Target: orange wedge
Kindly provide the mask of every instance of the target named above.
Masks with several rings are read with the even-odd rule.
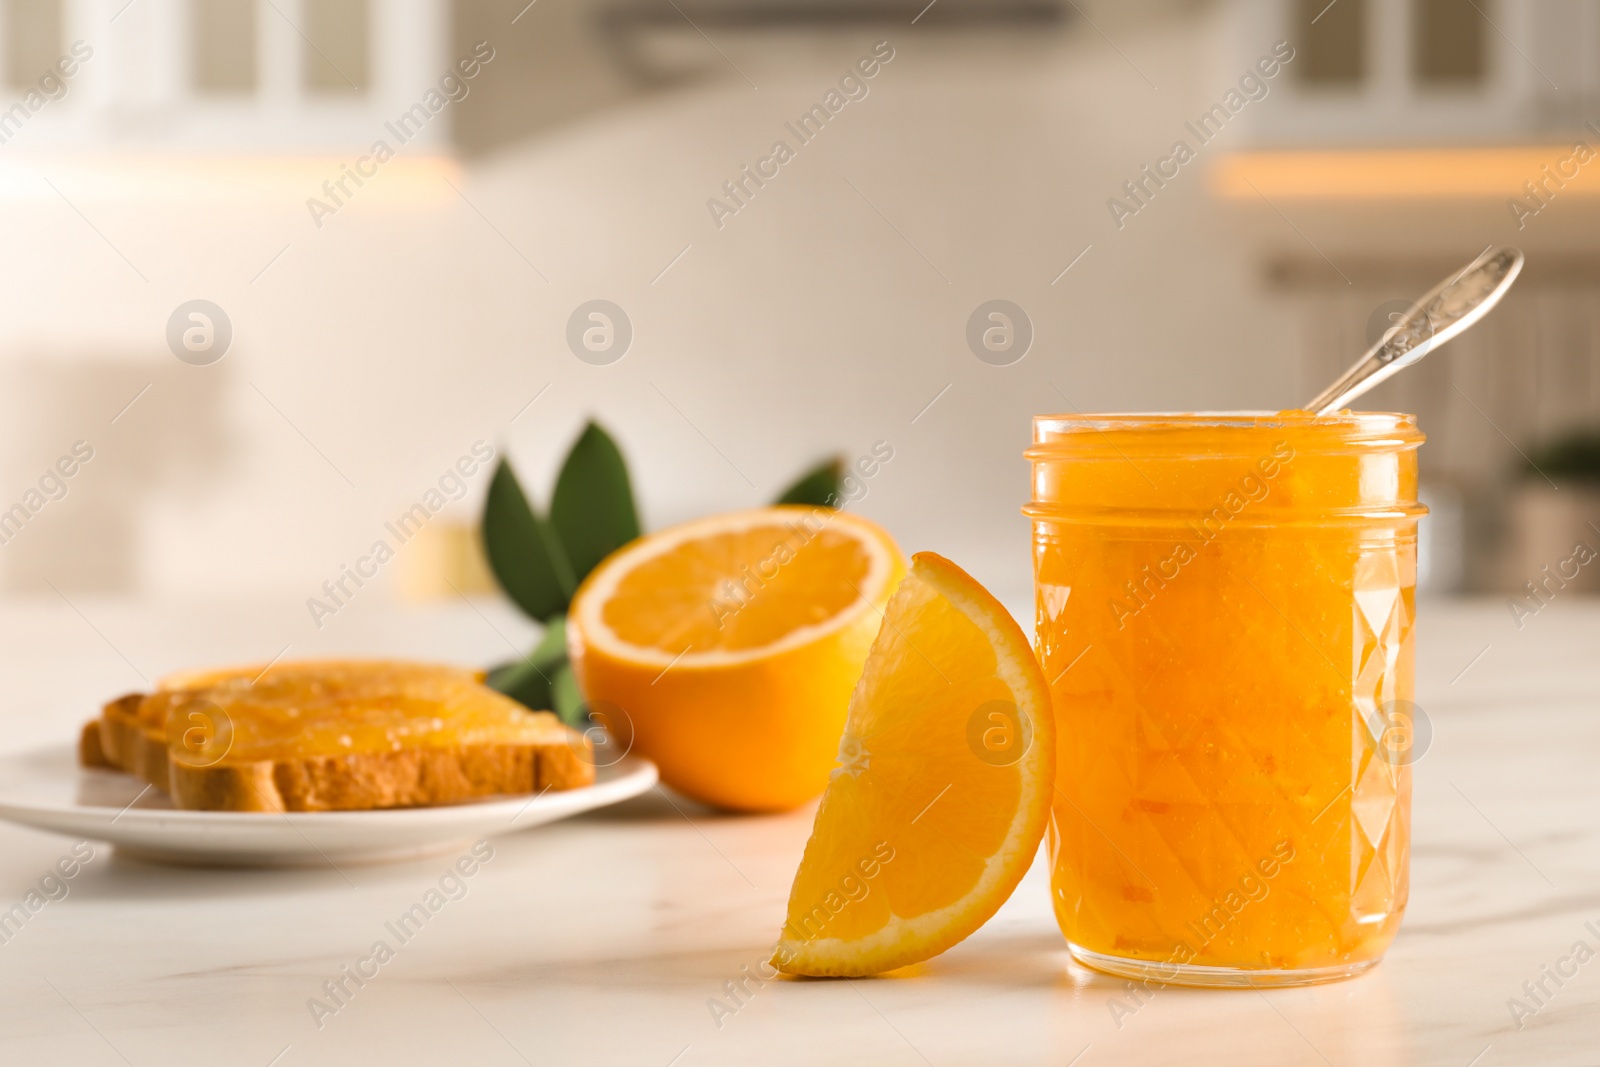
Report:
[[[822,508],[784,506],[716,515],[640,538],[603,561],[580,586],[568,615],[569,650],[577,679],[593,716],[605,726],[620,750],[630,750],[656,761],[664,782],[694,799],[730,809],[760,811],[789,809],[815,797],[826,787],[854,687],[889,596],[905,570],[904,558],[888,533],[862,517]]]
[[[1011,894],[1036,855],[1046,825],[1053,783],[1054,725],[1046,682],[1026,638],[1004,607],[966,573],[937,554],[920,553],[892,598],[852,698],[837,765],[821,802],[790,896],[787,917],[772,963],[785,973],[818,976],[864,976],[926,960],[963,940],[985,922]]]

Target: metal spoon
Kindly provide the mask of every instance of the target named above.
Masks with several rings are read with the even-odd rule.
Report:
[[[1464,332],[1486,315],[1504,296],[1522,269],[1525,256],[1514,247],[1489,248],[1466,266],[1416,302],[1360,360],[1303,408],[1319,415],[1333,413],[1405,367],[1420,361],[1427,353]]]

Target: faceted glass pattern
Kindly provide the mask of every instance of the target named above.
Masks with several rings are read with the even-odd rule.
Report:
[[[1183,518],[1253,468],[1247,451],[1172,493],[1161,476],[1167,456],[1143,456],[1131,440],[1098,476],[1149,482],[1149,493],[1169,509],[1068,510],[1035,519],[1038,651],[1052,690],[1058,724],[1057,792],[1050,838],[1053,902],[1061,928],[1080,959],[1102,969],[1205,984],[1232,984],[1229,974],[1285,982],[1318,980],[1356,972],[1380,958],[1398,929],[1408,893],[1410,755],[1384,743],[1389,711],[1412,700],[1415,557],[1414,451],[1351,463],[1348,447],[1329,463],[1310,445],[1298,446],[1227,520],[1204,529]],[[1378,489],[1401,505],[1388,512],[1338,506],[1340,485],[1354,503]]]

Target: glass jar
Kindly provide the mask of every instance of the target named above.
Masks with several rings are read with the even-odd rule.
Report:
[[[1416,532],[1416,450],[1424,439],[1410,415],[1283,413],[1039,416],[1034,422],[1032,503],[1038,650],[1051,689],[1058,726],[1057,790],[1049,838],[1054,912],[1076,959],[1096,969],[1142,980],[1205,985],[1296,985],[1354,975],[1377,963],[1395,935],[1407,900]]]

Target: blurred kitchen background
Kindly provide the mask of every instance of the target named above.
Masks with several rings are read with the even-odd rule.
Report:
[[[1053,410],[1281,409],[1307,400],[1383,331],[1389,315],[1492,242],[1528,252],[1523,280],[1483,326],[1362,403],[1417,412],[1427,432],[1425,587],[1509,596],[1600,537],[1600,161],[1600,3],[1595,0],[223,0],[0,0],[0,509],[24,508],[0,533],[0,586],[6,597],[248,599],[308,630],[305,605],[482,440],[511,457],[542,501],[565,445],[592,416],[623,443],[649,527],[768,499],[812,460],[894,448],[856,509],[886,524],[908,549],[942,550],[1000,589],[1027,596],[1028,417]],[[469,550],[485,469],[373,580],[403,601],[484,589]],[[1002,367],[979,359],[966,341],[969,316],[992,298],[1020,306],[1034,337],[1025,357]],[[594,299],[622,308],[633,335],[620,360],[581,359],[567,339],[574,310]],[[790,129],[877,48],[881,61],[804,144]],[[220,360],[178,359],[176,338],[190,323],[231,338]],[[761,186],[744,177],[782,139],[796,152]],[[174,312],[197,299],[222,309],[204,322]],[[1182,139],[1195,157],[1151,180]],[[1600,587],[1598,566],[1568,584]],[[93,458],[63,463],[80,441]]]

